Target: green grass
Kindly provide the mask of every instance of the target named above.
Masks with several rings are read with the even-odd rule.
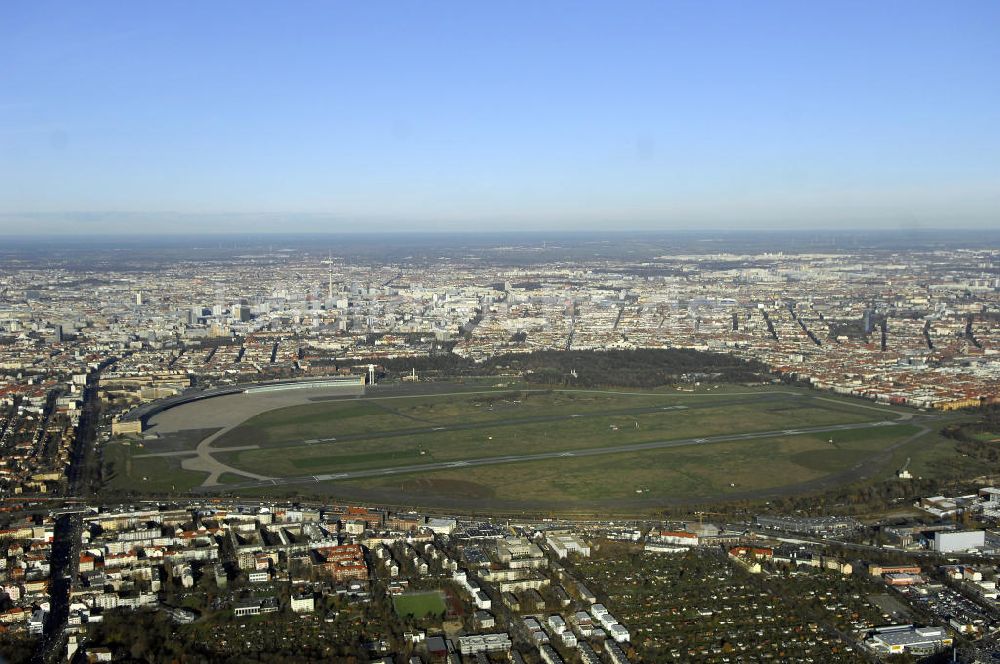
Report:
[[[221,437],[214,443],[214,447],[222,447],[253,444],[269,444],[291,440],[300,441],[313,438],[322,438],[346,434],[363,434],[415,425],[405,418],[388,413],[372,402],[352,400],[325,402],[277,409],[254,416]]]
[[[446,504],[467,494],[505,504],[574,506],[625,505],[630,503],[681,498],[709,498],[736,494],[750,490],[770,489],[819,479],[827,475],[845,470],[914,433],[914,427],[898,426],[871,430],[864,449],[836,449],[825,436],[807,435],[722,443],[617,454],[591,458],[571,458],[430,472],[414,476],[349,482],[341,485],[341,491],[348,495],[352,488],[379,488],[399,494],[399,498],[421,504]],[[893,467],[885,470],[891,476]],[[860,437],[855,442],[860,447]]]
[[[820,450],[812,450],[793,455],[790,460],[803,468],[819,471],[828,471],[832,469],[845,468],[864,459],[867,455],[864,451],[844,449],[822,449]]]
[[[160,494],[185,492],[201,484],[205,480],[206,474],[181,469],[179,457],[138,457],[134,455],[147,453],[147,449],[116,443],[109,443],[105,449],[104,456],[105,466],[110,468],[111,475],[106,482],[106,487],[116,491]]]
[[[475,424],[478,428],[448,430],[389,437],[375,433],[363,440],[285,446],[279,451],[267,448],[219,454],[220,461],[259,474],[284,476],[345,471],[538,452],[571,450],[746,432],[775,431],[790,428],[883,420],[876,412],[864,410],[847,411],[837,405],[800,397],[777,397],[767,393],[738,397],[736,402],[714,407],[711,400],[688,403],[684,410],[659,410],[679,404],[676,395],[651,394],[627,395],[556,393],[531,395],[520,405],[507,404],[503,413],[483,414],[484,402],[464,396],[451,399],[438,398],[442,403],[409,404],[405,407],[410,417],[421,416],[426,422],[439,426]],[[523,420],[541,416],[560,418],[551,421],[527,422]],[[624,412],[647,408],[647,412]]]
[[[622,446],[631,444],[894,419],[899,410],[782,386],[761,389],[729,386],[691,393],[672,390],[486,390],[480,395],[456,388],[452,394],[324,401],[273,410],[253,416],[214,445],[257,444],[259,449],[215,453],[219,460],[236,468],[273,477],[290,477],[533,453]],[[583,506],[626,508],[680,499],[710,499],[816,481],[863,464],[918,430],[915,426],[901,425],[694,445],[434,471],[369,479],[272,488],[278,492],[302,491],[375,501],[460,507],[465,499],[480,500],[482,505],[519,505],[573,509]],[[182,470],[179,458],[132,458],[153,450],[110,445],[107,454],[114,470],[108,488],[156,493],[186,490],[202,483],[205,475]],[[912,442],[880,461],[881,472],[890,474],[911,455],[913,469],[927,476],[961,462],[951,446],[934,433]],[[223,485],[245,481],[243,477],[227,473],[219,478]],[[336,437],[336,442],[303,444],[303,440]]]
[[[263,413],[251,418],[216,441],[214,447],[246,445],[279,446],[300,444],[308,440],[350,436],[370,436],[378,433],[463,423],[495,423],[499,425],[508,420],[618,411],[679,405],[694,409],[721,401],[751,404],[757,408],[763,399],[773,399],[774,414],[802,407],[793,402],[810,400],[783,394],[786,390],[754,389],[708,391],[695,394],[673,390],[636,391],[632,390],[485,390],[480,393],[456,393],[452,395],[381,397],[320,402],[277,409]],[[815,401],[812,405],[816,412],[815,421],[859,421],[878,418],[879,414],[835,403]],[[814,421],[810,416],[800,414],[797,421]]]
[[[428,615],[439,616],[446,611],[446,604],[440,592],[409,593],[393,596],[393,605],[396,612],[400,617],[410,615],[416,618],[421,618]]]
[[[900,450],[893,462],[900,468],[907,458],[912,459],[908,470],[916,477],[938,478],[973,477],[984,474],[984,468],[977,460],[962,455],[956,451],[956,441],[941,435],[938,431],[932,431],[923,437],[915,444]]]

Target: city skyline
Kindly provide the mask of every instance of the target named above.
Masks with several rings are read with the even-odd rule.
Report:
[[[1000,504],[1000,272],[997,231],[925,232],[452,233],[117,236],[95,234],[5,238],[0,243],[0,649],[3,661],[377,662],[381,664],[649,664],[667,661],[872,662],[894,653],[935,654],[970,664],[996,657]]]
[[[480,7],[443,3],[387,7],[308,3],[292,13],[262,3],[251,10],[222,3],[185,13],[155,7],[56,3],[57,13],[29,4],[7,6],[0,30],[0,54],[10,64],[0,101],[0,234],[231,232],[458,231],[492,225],[514,230],[606,230],[859,228],[990,228],[1000,212],[1000,144],[995,132],[1000,100],[989,64],[1000,59],[991,31],[1000,10],[993,4],[808,5],[774,2],[749,7],[731,3],[708,6],[654,3]]]

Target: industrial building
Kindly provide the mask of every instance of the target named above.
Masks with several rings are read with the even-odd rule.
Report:
[[[875,629],[864,643],[875,653],[892,655],[899,654],[928,655],[948,647],[952,644],[952,639],[944,628],[938,627],[915,627],[911,625],[896,625]]]
[[[850,533],[860,528],[861,524],[856,519],[849,517],[839,517],[833,516],[815,517],[780,516],[770,515],[757,515],[756,520],[757,525],[763,528],[825,536],[830,535],[841,535]]]
[[[590,546],[576,535],[569,533],[559,533],[553,532],[546,535],[546,542],[560,558],[565,558],[572,552],[585,557],[590,557]]]
[[[985,487],[979,490],[979,496],[982,503],[982,512],[985,517],[995,518],[1000,518],[1000,489],[993,487]]]
[[[143,426],[140,420],[131,421],[116,420],[112,422],[112,434],[115,435],[141,434],[143,431]]]
[[[268,384],[263,384],[246,388],[242,393],[249,394],[294,390],[313,389],[323,388],[328,389],[336,388],[347,389],[350,393],[363,394],[366,377],[365,375],[353,375],[345,377],[325,378],[321,380],[310,380],[291,382],[283,382]]]
[[[963,552],[975,549],[982,549],[985,545],[985,530],[972,530],[970,531],[952,531],[954,532],[941,531],[933,533],[933,538],[931,543],[931,547],[935,552],[944,553]]]

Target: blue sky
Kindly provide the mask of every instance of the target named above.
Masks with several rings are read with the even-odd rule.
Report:
[[[1000,10],[998,2],[275,2],[8,2],[0,3],[0,232],[110,231],[611,229],[842,227],[994,227],[1000,224]]]

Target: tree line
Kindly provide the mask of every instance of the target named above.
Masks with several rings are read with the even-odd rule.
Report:
[[[528,353],[499,355],[480,363],[452,354],[413,358],[382,359],[381,364],[386,376],[403,376],[414,370],[426,376],[455,377],[478,375],[520,375],[529,383],[586,387],[608,386],[629,387],[653,387],[680,382],[708,381],[738,383],[770,380],[770,372],[763,363],[723,354],[684,349],[616,349],[567,351],[545,350]]]

